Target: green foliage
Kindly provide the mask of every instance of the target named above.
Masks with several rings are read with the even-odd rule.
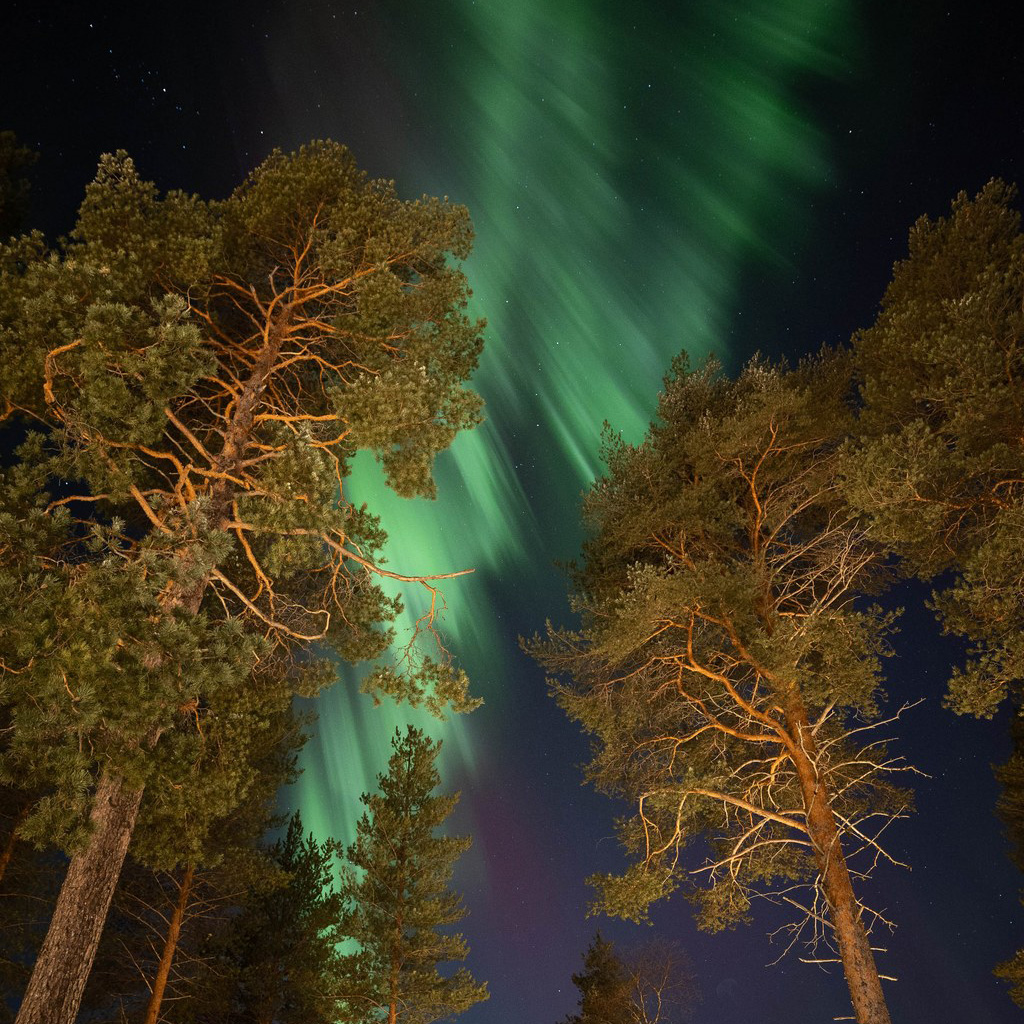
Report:
[[[389,666],[376,666],[361,682],[361,691],[372,695],[377,702],[384,695],[397,699],[404,698],[414,707],[424,706],[436,717],[443,719],[447,708],[456,713],[467,713],[482,705],[482,700],[468,697],[468,677],[460,670],[452,671],[450,666],[426,656],[417,659],[415,665],[401,674]]]
[[[1024,950],[1020,950],[1009,960],[1002,963],[995,969],[994,974],[1002,980],[1010,984],[1009,993],[1015,1004],[1024,1009]]]
[[[465,960],[468,950],[463,937],[443,930],[461,920],[465,915],[460,896],[448,889],[456,859],[470,847],[470,839],[435,835],[452,811],[459,797],[431,795],[440,781],[435,762],[441,745],[411,726],[404,736],[396,732],[387,774],[379,776],[379,793],[362,797],[366,809],[357,826],[356,840],[347,850],[348,865],[342,872],[341,890],[347,907],[339,933],[359,944],[359,952],[343,959],[341,988],[347,1008],[344,1019],[363,1024],[385,1020],[423,1024],[451,1017],[488,997],[486,984],[478,985],[464,967],[443,976],[438,965]]]
[[[935,607],[946,630],[967,638],[973,645],[965,665],[953,672],[947,702],[958,712],[987,718],[1024,678],[1024,580],[1019,571],[1019,554],[1024,541],[1024,244],[1012,188],[993,180],[972,200],[961,192],[947,218],[921,218],[911,231],[908,257],[896,265],[876,323],[853,338],[863,404],[858,438],[845,465],[845,487],[851,503],[869,513],[872,534],[900,556],[909,570],[926,578],[952,568],[954,581],[935,595]]]
[[[159,193],[125,153],[103,156],[70,238],[49,252],[37,235],[13,239],[0,250],[0,389],[4,412],[28,430],[0,481],[0,582],[8,599],[0,616],[0,702],[14,729],[0,756],[0,780],[24,779],[43,793],[23,829],[25,838],[73,850],[83,843],[91,789],[101,769],[145,788],[146,839],[138,842],[135,855],[161,867],[200,860],[213,828],[247,800],[257,754],[295,694],[311,696],[334,677],[334,659],[373,659],[389,647],[399,603],[382,592],[376,560],[386,536],[373,512],[347,502],[343,488],[351,458],[361,446],[375,451],[399,494],[432,495],[431,460],[461,430],[479,421],[480,400],[464,386],[479,354],[481,325],[466,318],[467,283],[457,264],[470,251],[471,229],[465,209],[434,199],[401,201],[392,183],[369,180],[342,146],[321,141],[290,155],[276,152],[224,201],[210,202],[179,192]],[[375,691],[430,707],[470,709],[466,677],[449,662],[414,653],[373,677]]]
[[[747,919],[751,897],[817,881],[827,862],[814,851],[820,836],[810,837],[811,799],[824,799],[814,829],[827,816],[858,847],[857,830],[874,817],[903,814],[909,799],[888,781],[896,761],[851,730],[877,719],[880,667],[893,617],[859,599],[882,586],[878,550],[842,501],[835,480],[838,452],[853,422],[849,406],[850,364],[845,355],[826,353],[791,370],[754,360],[735,381],[723,377],[714,363],[694,372],[679,358],[660,398],[657,420],[642,443],[633,447],[606,433],[607,473],[584,498],[584,520],[590,532],[573,575],[574,606],[582,618],[579,631],[554,631],[527,646],[548,668],[563,675],[551,683],[559,704],[595,738],[587,779],[632,808],[619,822],[619,835],[633,863],[621,877],[597,876],[595,910],[643,921],[650,903],[681,888],[695,901],[701,926],[713,931]],[[687,850],[700,839],[711,852],[701,867],[699,852]]]
[[[603,939],[599,931],[586,952],[582,972],[572,975],[572,981],[580,993],[579,1012],[565,1018],[564,1024],[633,1024],[631,1001],[631,980],[624,965],[616,955],[612,943]]]
[[[269,858],[277,873],[243,898],[240,913],[232,922],[214,972],[205,981],[204,989],[191,1012],[193,1020],[245,1024],[272,1020],[276,1024],[333,1024],[337,1019],[335,986],[340,960],[336,947],[339,940],[338,926],[342,915],[342,896],[333,886],[334,850],[331,842],[318,843],[311,833],[304,836],[298,811],[289,822],[286,835],[269,850]]]
[[[187,707],[182,711],[179,731],[186,734],[196,727],[197,715],[203,725],[197,752],[192,742],[169,743],[162,761],[163,775],[145,792],[129,856],[154,869],[169,871],[179,865],[192,865],[201,871],[227,864],[240,872],[239,860],[250,860],[252,847],[278,822],[274,810],[278,792],[298,777],[297,760],[311,717],[297,718],[290,707],[281,708],[274,690],[248,679],[245,686],[219,691],[223,706]]]
[[[596,891],[596,897],[589,914],[603,913],[639,923],[649,923],[648,910],[651,903],[671,895],[679,883],[670,867],[662,865],[632,864],[622,875],[594,874],[587,881]]]

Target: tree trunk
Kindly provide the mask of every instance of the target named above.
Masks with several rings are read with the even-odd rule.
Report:
[[[21,809],[13,821],[10,834],[0,855],[0,880],[2,880],[12,858],[18,837],[18,830],[27,818],[32,806],[28,801]]]
[[[405,888],[404,868],[406,859],[406,850],[404,844],[397,852],[397,860],[401,870],[396,891],[398,895],[398,905],[396,913],[394,930],[395,938],[395,944],[392,952],[388,984],[388,1024],[397,1024],[399,993],[399,982],[401,962],[400,958],[404,936],[404,900],[403,896]]]
[[[162,1002],[185,915],[194,875],[194,865],[189,863],[179,888],[179,896],[171,917],[159,965],[152,989],[143,1024],[158,1024]]]
[[[100,777],[90,816],[92,830],[84,848],[72,857],[47,934],[37,959],[17,1016],[15,1024],[74,1024],[85,985],[90,972],[138,813],[143,789],[128,787],[123,781],[104,773]]]
[[[388,1024],[396,1024],[397,1018],[397,1001],[393,993],[395,986],[394,981],[396,973],[393,967],[390,989],[391,987],[392,993],[389,997],[388,1012]]]
[[[260,1006],[254,1010],[256,1024],[273,1024],[275,1014],[278,1008],[283,1005],[286,999],[283,989],[286,983],[283,968],[280,960],[275,959],[272,964],[272,968],[269,973],[274,979],[274,989],[270,994],[265,996]]]
[[[786,709],[787,726],[796,743],[797,753],[793,759],[800,782],[807,826],[845,975],[858,1024],[891,1024],[874,957],[853,888],[824,780],[819,777],[815,763],[816,748],[807,715],[799,695],[790,694]]]
[[[398,985],[400,966],[396,951],[393,955],[390,967],[388,986],[388,1024],[397,1024],[398,1006]],[[398,917],[399,929],[401,928],[401,916]]]

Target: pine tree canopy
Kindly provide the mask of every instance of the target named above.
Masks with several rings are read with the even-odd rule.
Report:
[[[845,470],[850,501],[870,514],[873,535],[900,555],[911,570],[927,578],[950,568],[955,580],[936,594],[936,606],[945,628],[974,642],[967,664],[953,673],[948,698],[958,712],[989,717],[1011,689],[1024,679],[1024,584],[1019,555],[1024,543],[1024,246],[1019,214],[1013,209],[1014,189],[993,180],[973,200],[960,193],[948,218],[921,218],[911,231],[908,257],[897,264],[876,323],[853,338],[864,409],[858,428],[862,440],[853,447]]]
[[[861,918],[843,856],[885,859],[876,837],[882,824],[904,813],[909,799],[889,781],[898,763],[867,727],[878,718],[879,671],[891,618],[858,598],[880,586],[877,548],[842,501],[835,477],[838,450],[851,424],[849,358],[827,354],[789,370],[754,361],[732,382],[712,364],[692,372],[680,358],[665,384],[656,421],[643,443],[628,446],[609,432],[605,453],[608,470],[584,499],[584,519],[590,533],[573,576],[575,607],[582,619],[579,631],[554,630],[528,647],[549,668],[564,675],[552,684],[558,701],[595,739],[588,779],[632,808],[620,821],[620,836],[634,863],[623,876],[596,876],[597,910],[642,920],[650,903],[683,885],[699,908],[702,926],[715,930],[745,918],[753,895],[782,896],[803,914],[790,935],[796,941],[833,941],[819,926],[823,897],[840,945],[870,957],[863,928],[873,925],[870,911]],[[872,965],[864,974],[880,1000]],[[711,857],[688,847],[704,839]]]
[[[360,945],[360,952],[344,960],[345,981],[342,986],[349,1009],[346,1020],[363,1023],[386,1021],[390,1024],[429,1024],[458,1013],[488,997],[486,984],[477,984],[464,967],[442,975],[438,965],[463,961],[469,952],[462,936],[445,930],[466,916],[459,896],[449,888],[456,860],[470,847],[471,839],[435,835],[453,810],[459,797],[432,795],[440,780],[435,763],[441,745],[410,726],[404,736],[397,731],[387,773],[379,777],[379,792],[362,798],[367,810],[358,822],[356,840],[347,850],[348,868],[343,872],[342,891],[348,907],[340,932]]]
[[[572,976],[573,983],[579,991],[579,1012],[567,1017],[562,1024],[636,1024],[631,1001],[631,980],[625,966],[616,954],[612,943],[604,939],[598,931],[584,957],[583,971]]]
[[[470,251],[471,231],[466,209],[438,200],[402,201],[389,182],[369,180],[343,147],[326,142],[271,156],[224,202],[178,193],[159,194],[124,153],[103,157],[70,238],[49,251],[38,234],[16,239],[0,250],[0,399],[7,418],[26,434],[0,482],[0,583],[7,598],[0,622],[0,699],[14,722],[0,765],[3,778],[31,778],[50,791],[21,831],[27,838],[79,843],[90,784],[100,768],[155,797],[176,787],[211,742],[235,744],[205,797],[226,807],[244,797],[245,731],[269,718],[296,694],[312,694],[335,674],[326,655],[351,660],[375,658],[388,647],[398,603],[376,585],[381,576],[416,579],[433,592],[436,578],[402,576],[377,564],[384,533],[372,512],[345,499],[346,473],[358,449],[375,452],[390,484],[401,495],[433,495],[432,458],[480,417],[480,400],[464,386],[480,351],[481,324],[466,318],[467,285],[457,263]],[[372,674],[367,687],[442,709],[467,710],[466,678],[454,668],[428,620],[401,674],[385,666]]]

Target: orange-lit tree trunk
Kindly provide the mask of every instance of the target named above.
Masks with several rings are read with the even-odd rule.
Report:
[[[99,780],[90,817],[92,832],[84,849],[72,857],[45,940],[40,951],[16,1019],[16,1024],[74,1024],[85,985],[92,967],[103,928],[136,820],[143,790],[129,786],[105,772]]]
[[[821,881],[821,887],[830,911],[831,922],[858,1024],[891,1024],[874,957],[843,851],[825,780],[820,775],[815,766],[816,748],[808,716],[795,686],[785,701],[786,723],[795,742],[792,757],[803,798],[807,829]]]
[[[153,983],[151,994],[143,1024],[156,1024],[160,1017],[161,1007],[191,892],[195,866],[189,863],[179,887],[179,894],[169,924],[156,976]]]
[[[404,935],[404,901],[401,896],[404,891],[404,871],[400,878],[400,884],[396,888],[399,895],[399,901],[394,924],[395,938],[395,945],[392,955],[389,980],[388,1005],[388,1024],[397,1024],[399,983],[401,965],[399,955],[402,946]],[[398,852],[398,862],[400,867],[404,869],[405,855],[401,848]]]

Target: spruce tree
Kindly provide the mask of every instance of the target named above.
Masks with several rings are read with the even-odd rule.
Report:
[[[616,954],[612,943],[604,939],[598,931],[584,957],[583,971],[572,976],[573,983],[580,992],[578,1013],[567,1016],[562,1024],[636,1024],[631,1003],[631,981],[625,965]]]
[[[234,1024],[333,1024],[338,1019],[337,989],[340,958],[337,948],[344,903],[334,884],[335,849],[330,841],[320,842],[310,833],[304,835],[300,812],[294,812],[284,836],[269,849],[269,861],[277,873],[242,899],[239,913],[232,920],[212,977],[205,984],[221,989],[222,1005],[197,1003],[192,1018]]]
[[[390,182],[369,181],[342,146],[318,142],[290,155],[275,152],[226,200],[212,203],[177,191],[161,196],[124,153],[103,157],[70,239],[49,251],[38,234],[14,240],[0,251],[0,411],[29,431],[0,482],[0,578],[7,600],[0,616],[0,698],[14,726],[0,764],[0,782],[15,777],[46,791],[18,832],[37,843],[56,842],[74,855],[20,1012],[18,1024],[72,1024],[144,792],[169,803],[200,755],[212,715],[245,730],[298,694],[313,694],[335,675],[331,658],[374,658],[388,647],[398,603],[378,587],[380,577],[417,580],[434,593],[436,578],[402,576],[376,561],[385,534],[372,512],[346,500],[345,476],[358,449],[375,452],[392,487],[404,496],[433,494],[432,457],[478,419],[480,402],[464,385],[480,350],[480,325],[465,318],[466,280],[455,263],[469,251],[471,232],[465,209],[437,200],[401,201]],[[454,669],[427,618],[407,658],[369,674],[365,688],[430,706],[469,709],[465,676]],[[249,770],[243,757],[202,795],[222,814],[243,797]]]
[[[440,780],[435,761],[441,745],[410,726],[404,736],[397,730],[387,773],[379,777],[379,792],[362,798],[366,811],[358,823],[355,842],[347,849],[348,865],[342,875],[341,890],[347,906],[340,933],[359,944],[360,950],[344,959],[341,992],[347,1008],[344,1020],[366,1024],[385,1021],[389,1024],[426,1024],[453,1016],[488,997],[486,984],[477,984],[464,967],[443,975],[438,965],[465,960],[468,952],[463,936],[443,931],[466,916],[459,896],[448,888],[457,858],[468,849],[472,840],[435,834],[453,810],[459,796],[432,795]]]

